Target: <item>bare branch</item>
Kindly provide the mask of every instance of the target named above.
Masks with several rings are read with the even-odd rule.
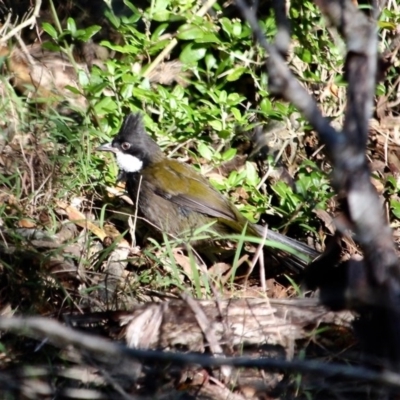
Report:
[[[350,216],[355,225],[357,238],[363,249],[368,267],[368,276],[372,282],[382,282],[390,275],[394,275],[400,285],[400,275],[397,256],[394,249],[391,230],[386,222],[381,204],[374,188],[370,181],[370,174],[365,153],[368,136],[368,122],[371,116],[375,91],[375,82],[377,63],[377,47],[376,28],[363,13],[358,10],[351,1],[315,0],[330,21],[335,25],[345,38],[348,50],[346,62],[346,76],[348,83],[347,95],[348,99],[343,132],[346,137],[346,144],[340,153],[331,156],[336,157],[335,164],[334,179],[337,189],[346,193],[348,202]]]
[[[371,116],[375,91],[375,80],[377,68],[377,44],[376,25],[349,0],[315,0],[331,23],[336,26],[346,41],[347,51],[345,70],[348,83],[347,106],[343,131],[336,131],[322,115],[314,100],[293,76],[276,47],[267,42],[259,26],[253,11],[246,5],[245,0],[237,0],[237,4],[250,24],[257,39],[268,53],[267,67],[271,92],[279,94],[298,108],[316,131],[325,147],[333,165],[332,185],[345,202],[347,215],[353,225],[357,240],[363,250],[366,281],[367,287],[354,288],[346,287],[356,299],[357,293],[375,293],[378,305],[372,306],[365,302],[365,298],[359,298],[359,304],[347,306],[361,311],[361,316],[368,327],[369,335],[364,335],[367,347],[386,359],[396,371],[400,364],[400,313],[398,297],[400,299],[400,268],[393,241],[391,229],[387,223],[380,200],[370,180],[370,172],[366,155],[366,148],[368,137],[368,122]],[[378,325],[381,333],[378,340],[373,332]]]
[[[323,116],[314,99],[299,82],[295,79],[287,65],[277,49],[267,42],[255,16],[254,12],[246,5],[245,0],[237,0],[237,4],[243,14],[248,21],[257,39],[264,49],[268,52],[269,56],[267,63],[268,73],[271,92],[278,93],[282,95],[285,99],[293,103],[309,122],[315,130],[319,133],[321,141],[325,144],[330,153],[336,153],[340,147],[344,144],[344,137],[335,130],[330,124],[327,118]]]
[[[316,0],[316,2],[326,16],[330,21],[340,32],[346,41],[347,50],[346,73],[346,77],[349,85],[348,90],[348,99],[344,126],[344,130],[348,139],[348,145],[357,145],[356,151],[364,153],[368,135],[368,122],[372,113],[373,101],[373,97],[375,93],[375,82],[377,59],[377,38],[375,25],[371,23],[363,13],[359,11],[351,1],[346,1]]]
[[[275,36],[275,45],[278,50],[284,58],[287,53],[289,48],[290,42],[290,24],[289,20],[287,16],[288,1],[274,0],[273,5],[275,17],[277,24],[277,32]]]
[[[368,382],[379,385],[400,390],[400,374],[387,372],[377,372],[366,368],[356,367],[332,363],[328,364],[319,362],[298,360],[290,361],[266,358],[236,357],[212,357],[193,353],[189,354],[131,349],[126,347],[95,336],[81,333],[62,325],[56,321],[40,317],[23,318],[19,317],[1,317],[0,322],[0,330],[12,332],[16,334],[37,338],[47,338],[52,344],[63,348],[68,345],[72,345],[76,348],[89,353],[93,357],[105,362],[112,360],[116,362],[124,358],[146,361],[153,361],[174,363],[180,365],[197,364],[207,367],[227,365],[246,368],[278,369],[294,373],[309,373],[315,376],[338,377],[345,379],[355,379],[361,382]]]
[[[0,45],[7,42],[10,38],[14,36],[24,28],[30,25],[35,25],[36,21],[39,16],[42,0],[36,0],[34,9],[32,15],[27,19],[17,26],[15,27],[4,36],[0,39]]]

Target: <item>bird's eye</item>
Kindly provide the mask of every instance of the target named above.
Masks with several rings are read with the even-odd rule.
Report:
[[[121,148],[126,151],[127,150],[129,149],[131,145],[129,144],[131,143],[125,142],[121,144]]]

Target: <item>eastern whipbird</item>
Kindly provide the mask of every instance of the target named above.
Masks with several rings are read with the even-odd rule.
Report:
[[[122,127],[117,135],[112,141],[97,148],[97,150],[114,152],[116,161],[126,181],[126,187],[129,195],[133,202],[137,201],[138,215],[150,223],[152,228],[156,227],[163,232],[174,237],[179,237],[211,223],[210,230],[221,235],[246,232],[248,236],[262,237],[264,227],[249,222],[232,203],[212,186],[207,179],[190,166],[166,157],[156,142],[152,140],[146,132],[140,113],[128,115],[125,119]],[[297,253],[296,260],[301,266],[305,259],[311,260],[319,255],[317,251],[300,242],[268,229],[267,239],[293,249]]]

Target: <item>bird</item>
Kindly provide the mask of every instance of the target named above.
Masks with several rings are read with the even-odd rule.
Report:
[[[121,128],[112,141],[95,148],[99,151],[108,151],[114,153],[120,173],[124,178],[129,196],[136,205],[138,211],[138,215],[150,224],[154,228],[173,237],[180,237],[206,225],[210,224],[210,230],[220,235],[232,234],[245,232],[248,236],[263,237],[265,227],[250,222],[229,199],[212,186],[206,178],[189,165],[167,157],[159,146],[146,132],[141,113],[129,113],[125,118]],[[318,256],[319,252],[303,243],[274,231],[267,229],[267,239],[291,249],[301,264],[305,260],[310,261]],[[198,244],[194,238],[193,245]]]

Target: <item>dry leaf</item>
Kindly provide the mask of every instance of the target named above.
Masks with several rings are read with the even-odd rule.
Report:
[[[29,229],[34,228],[36,227],[36,223],[34,221],[27,218],[24,218],[18,221],[18,226],[21,228],[25,228]]]
[[[116,185],[118,186],[112,187],[106,187],[106,190],[110,198],[118,197],[119,198],[123,200],[127,203],[131,205],[135,205],[134,204],[132,200],[129,196],[125,194],[125,185],[124,183],[122,187],[121,184]]]
[[[218,262],[214,264],[213,265],[213,266],[208,269],[208,272],[211,278],[214,279],[220,278],[225,275],[228,271],[232,269],[232,265],[224,262]]]
[[[103,241],[107,235],[105,231],[97,226],[92,222],[86,219],[84,215],[72,206],[68,205],[64,202],[58,201],[57,206],[66,212],[68,219],[75,224],[83,228],[87,229],[97,236],[99,239]]]
[[[328,229],[331,234],[334,234],[336,230],[335,227],[333,218],[330,215],[327,211],[320,209],[316,209],[313,211],[317,216],[317,217],[321,219],[324,223],[326,228]]]
[[[371,181],[374,186],[376,189],[378,193],[378,194],[382,194],[384,190],[384,184],[379,179],[371,178]]]
[[[328,88],[330,92],[330,93],[336,97],[338,97],[339,88],[336,84],[332,83],[328,86]]]
[[[191,262],[190,258],[186,255],[181,252],[183,251],[178,248],[176,248],[172,250],[175,260],[176,263],[182,268],[185,273],[189,278],[190,279],[192,279],[193,272],[192,269]]]

